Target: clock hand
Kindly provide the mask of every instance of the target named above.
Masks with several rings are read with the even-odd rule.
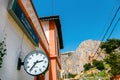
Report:
[[[43,62],[43,60],[39,61],[37,59],[36,63],[35,61],[32,67],[31,67],[29,71],[31,71],[36,64],[40,62]]]
[[[42,61],[38,61],[35,63],[43,62],[45,60],[40,60]]]
[[[29,71],[31,71],[33,68],[37,63],[37,62],[38,61],[34,62],[33,66],[31,67]]]

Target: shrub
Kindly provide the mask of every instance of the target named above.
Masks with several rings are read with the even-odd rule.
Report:
[[[5,41],[1,41],[0,44],[0,69],[2,67],[3,59],[4,55],[5,55],[7,50],[6,47]]]

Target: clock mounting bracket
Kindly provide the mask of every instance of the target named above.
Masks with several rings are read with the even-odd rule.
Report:
[[[23,60],[19,57],[18,59],[17,70],[20,70],[22,68],[20,67],[24,65],[24,62],[21,61]]]

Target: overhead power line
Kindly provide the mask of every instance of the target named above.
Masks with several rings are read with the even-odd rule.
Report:
[[[109,36],[108,35],[108,40],[110,38],[115,29],[117,25],[120,20],[120,18],[119,18],[113,28]]]
[[[120,20],[120,17],[119,17],[112,30],[110,34],[109,35],[108,40],[114,31],[116,27]],[[100,55],[101,54],[103,49],[102,49],[96,58],[97,59]]]
[[[116,0],[114,4],[112,9],[111,10],[107,19],[105,23],[104,28],[105,29],[105,26],[107,31],[107,26],[108,22],[111,18],[112,13],[113,13],[116,6],[118,2],[118,0]],[[104,32],[106,31],[104,30],[103,31],[101,34],[99,38],[100,38],[102,37]],[[102,40],[103,39],[101,39],[101,40]]]
[[[100,43],[95,53],[94,52],[94,56],[91,58],[94,58],[99,49],[100,46],[102,41],[104,40],[107,34],[111,27],[111,26],[113,23],[120,9],[120,6],[119,6],[116,11],[115,14],[112,19],[109,26],[108,27]],[[114,28],[113,28],[109,36],[110,37],[114,30]],[[114,27],[118,24],[119,20],[118,18],[118,20]],[[115,6],[114,4],[114,6],[112,10],[113,11]],[[116,0],[116,1],[115,3],[116,5],[116,3],[118,0]],[[102,50],[101,49],[101,51],[102,51]],[[101,52],[100,51],[100,53],[101,53]]]
[[[112,24],[116,17],[118,12],[119,12],[120,8],[120,6],[119,6],[114,16],[111,21],[109,26],[102,39],[102,42],[104,40],[108,32],[109,31]]]
[[[119,17],[112,30],[107,39],[109,39],[117,26],[118,22],[119,24],[120,18],[120,17]],[[99,53],[97,57],[96,56],[96,60],[100,55],[101,54],[103,49],[99,52]]]
[[[52,0],[52,15],[54,15],[54,0]]]
[[[118,0],[116,0],[114,4],[112,9],[111,10],[107,19],[104,26],[105,27],[106,27],[108,22],[111,17],[112,14],[118,2]],[[109,29],[107,28],[106,30],[107,30],[105,34],[104,33],[104,38],[102,37],[104,32],[105,32],[105,30],[103,30],[100,35],[98,39],[99,41],[99,38],[102,42],[103,41],[108,32],[110,28]],[[95,55],[99,49],[99,44],[97,42],[95,46],[96,52],[94,53],[93,51],[94,57]],[[110,26],[109,25],[109,27],[110,27]],[[101,40],[101,38],[102,38],[102,39]],[[96,50],[96,48],[97,48],[97,49]],[[92,55],[92,57],[93,57],[93,56]],[[105,28],[104,28],[104,29],[105,29]]]

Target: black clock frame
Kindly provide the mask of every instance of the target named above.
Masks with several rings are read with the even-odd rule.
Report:
[[[33,52],[37,52],[41,53],[47,57],[48,59],[48,65],[45,71],[39,74],[35,75],[31,74],[26,71],[25,67],[24,65],[24,70],[30,75],[34,76],[38,76],[46,73],[47,72],[49,67],[50,61],[47,55],[42,51],[38,50],[34,50],[34,51],[29,52],[27,56],[26,54],[26,58],[25,56],[26,59],[28,55],[29,56],[31,54],[33,54]],[[23,64],[24,64],[24,63],[20,63]],[[24,60],[25,63],[25,59]]]

